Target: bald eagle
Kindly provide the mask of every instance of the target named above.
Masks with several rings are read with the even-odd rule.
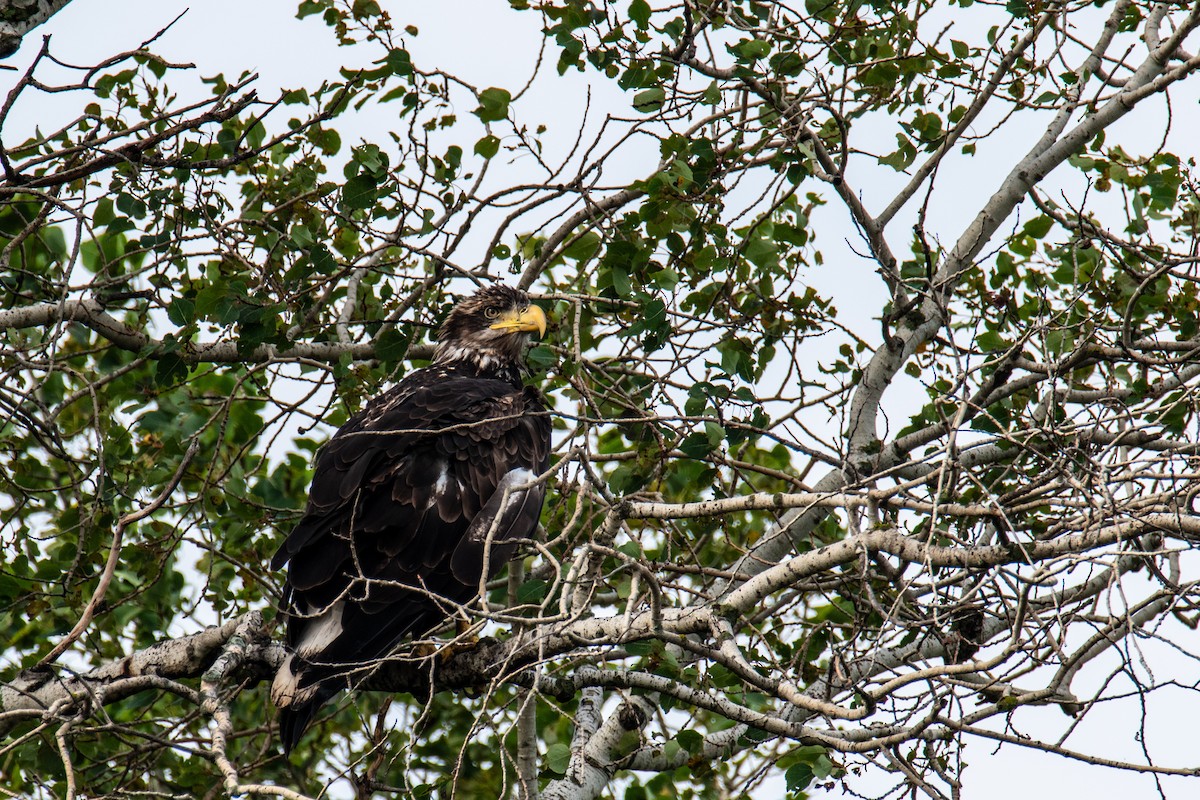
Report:
[[[279,709],[283,750],[290,753],[323,703],[364,676],[405,637],[421,637],[439,626],[475,597],[485,573],[489,578],[515,554],[518,541],[534,534],[546,490],[536,479],[549,467],[550,425],[539,391],[522,383],[523,353],[530,334],[545,335],[546,315],[521,291],[497,283],[456,304],[441,326],[431,366],[410,374],[347,421],[317,455],[306,511],[271,560],[273,570],[288,565],[283,607],[290,653],[273,682],[271,697]]]

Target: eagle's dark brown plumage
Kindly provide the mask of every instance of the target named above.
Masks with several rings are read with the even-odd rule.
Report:
[[[409,375],[344,424],[317,455],[307,508],[272,560],[273,570],[289,565],[284,597],[288,644],[293,651],[276,676],[271,697],[281,709],[281,737],[285,751],[292,750],[322,703],[363,676],[405,637],[425,635],[475,597],[487,563],[488,578],[514,555],[517,540],[533,535],[544,499],[544,485],[530,483],[548,468],[551,427],[538,391],[522,384],[522,353],[530,333],[545,334],[545,314],[521,291],[495,284],[456,304],[441,328],[432,365]]]

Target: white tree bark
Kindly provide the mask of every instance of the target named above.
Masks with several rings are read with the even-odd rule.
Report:
[[[41,303],[19,308],[0,311],[0,329],[41,328],[64,322],[80,323],[120,348],[133,352],[150,352],[152,357],[160,357],[155,351],[167,352],[162,343],[118,320],[101,302],[91,299],[77,299],[54,303]],[[357,361],[374,357],[375,346],[373,342],[348,343],[320,342],[297,342],[286,348],[264,343],[248,351],[239,351],[238,341],[215,342],[190,344],[171,352],[185,363],[257,363],[280,360],[304,360],[335,362],[346,354]],[[433,352],[430,346],[414,346],[409,353],[411,358],[426,358]]]
[[[70,0],[0,0],[0,58],[6,58],[16,53],[22,42],[24,35],[34,28],[48,20],[52,15],[66,6]]]
[[[253,612],[195,634],[163,642],[82,674],[65,675],[51,668],[34,668],[23,671],[10,681],[0,684],[0,734],[18,720],[47,714],[52,718],[54,714],[76,703],[85,702],[98,706],[117,701],[149,688],[166,689],[199,701],[199,694],[175,681],[182,678],[198,677],[217,657],[226,643],[246,618],[253,615],[261,628],[261,614]],[[270,644],[259,656],[267,663],[271,662],[266,650],[278,648],[278,659],[282,658],[282,646]]]
[[[589,800],[598,796],[608,785],[616,772],[635,748],[630,746],[629,735],[638,732],[655,711],[645,698],[631,697],[607,718],[583,746],[574,748],[565,778],[551,782],[541,794],[542,800]]]

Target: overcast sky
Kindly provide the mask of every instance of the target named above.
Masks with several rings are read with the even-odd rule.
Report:
[[[231,78],[244,71],[259,73],[259,96],[270,99],[280,88],[312,87],[331,77],[355,52],[337,48],[328,29],[317,19],[295,20],[295,1],[206,0],[189,4],[193,7],[153,48],[170,60],[196,63],[198,77],[221,72]],[[436,64],[480,86],[501,86],[515,91],[530,78],[542,41],[539,18],[533,13],[514,13],[504,0],[424,0],[417,2],[380,0],[400,25],[415,24],[422,33],[407,44],[418,64]],[[1052,797],[1135,798],[1156,796],[1154,778],[1088,765],[1011,746],[998,750],[986,741],[972,740],[965,752],[964,799],[977,800]],[[56,57],[77,64],[90,64],[121,51],[133,49],[190,6],[178,0],[74,0],[46,25],[27,36],[21,51],[5,62],[24,70],[48,33]],[[562,78],[548,68],[521,105],[522,120],[534,125],[543,120],[550,128],[550,154],[565,153],[579,129],[590,87],[593,125],[605,108],[625,116],[630,100],[612,82],[573,72]],[[1140,752],[1136,701],[1123,704],[1120,715],[1105,708],[1093,710],[1064,746],[1117,759]],[[1158,764],[1174,766],[1196,765],[1200,760],[1186,721],[1175,718],[1170,690],[1150,696],[1144,713],[1160,722],[1147,726],[1152,738],[1146,744]],[[855,232],[833,212],[819,242],[827,257],[840,253],[838,267],[811,279],[832,294],[849,283],[858,291],[878,291],[871,264],[855,257],[840,240],[858,241]],[[8,145],[40,126],[45,130],[72,117],[84,101],[31,95],[18,104],[3,136]],[[945,177],[962,183],[965,198],[980,197],[979,188],[996,186],[1002,173],[1030,144],[1015,137],[990,144],[1004,156],[972,161],[970,170]],[[1020,711],[1014,732],[1055,738],[1053,731],[1064,731],[1069,720],[1055,708]],[[391,111],[385,107],[368,110],[352,123],[360,134],[383,143]],[[932,224],[952,234],[979,205],[966,203],[944,207]],[[1135,652],[1131,660],[1161,670],[1172,666],[1164,646],[1150,642],[1143,658]],[[1200,781],[1175,778],[1162,781],[1168,797],[1200,796]],[[646,160],[626,158],[627,180],[652,169],[654,153],[647,147]],[[1194,95],[1176,106],[1177,115],[1197,116]],[[1154,111],[1127,122],[1155,131]],[[515,184],[523,167],[520,162],[505,168],[502,178]],[[355,130],[339,119],[344,142],[353,143]],[[19,73],[3,71],[0,78],[5,93]],[[1172,636],[1195,637],[1196,633],[1176,624]],[[172,85],[185,92],[188,81],[173,78]],[[1181,683],[1194,684],[1197,676],[1179,675]],[[868,208],[881,206],[865,195]],[[479,259],[465,257],[467,266]]]

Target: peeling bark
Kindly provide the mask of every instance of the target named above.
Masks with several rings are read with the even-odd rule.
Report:
[[[164,687],[162,682],[146,678],[175,680],[200,677],[211,665],[247,614],[196,634],[162,642],[85,673],[72,675],[61,669],[49,668],[30,668],[19,673],[11,680],[0,684],[0,733],[6,733],[14,722],[48,712],[61,712],[75,706],[81,711],[121,700],[147,689]],[[283,656],[283,647],[266,641],[265,637],[258,642],[257,660],[271,672]]]
[[[368,360],[374,357],[375,343],[298,342],[286,347],[268,344],[260,345],[248,351],[240,349],[237,341],[199,343],[169,351],[159,342],[114,317],[103,303],[93,299],[79,299],[53,303],[41,303],[22,308],[0,311],[0,329],[40,328],[63,322],[71,322],[83,325],[119,348],[133,352],[148,352],[151,358],[172,354],[188,364],[205,363],[260,363],[270,361],[305,359],[324,362],[336,362],[346,354],[356,361]],[[415,346],[409,352],[411,358],[426,358],[432,353],[432,346]]]
[[[1,0],[0,5],[0,58],[6,58],[15,54],[20,47],[25,34],[46,21],[54,14],[66,6],[71,0]]]

